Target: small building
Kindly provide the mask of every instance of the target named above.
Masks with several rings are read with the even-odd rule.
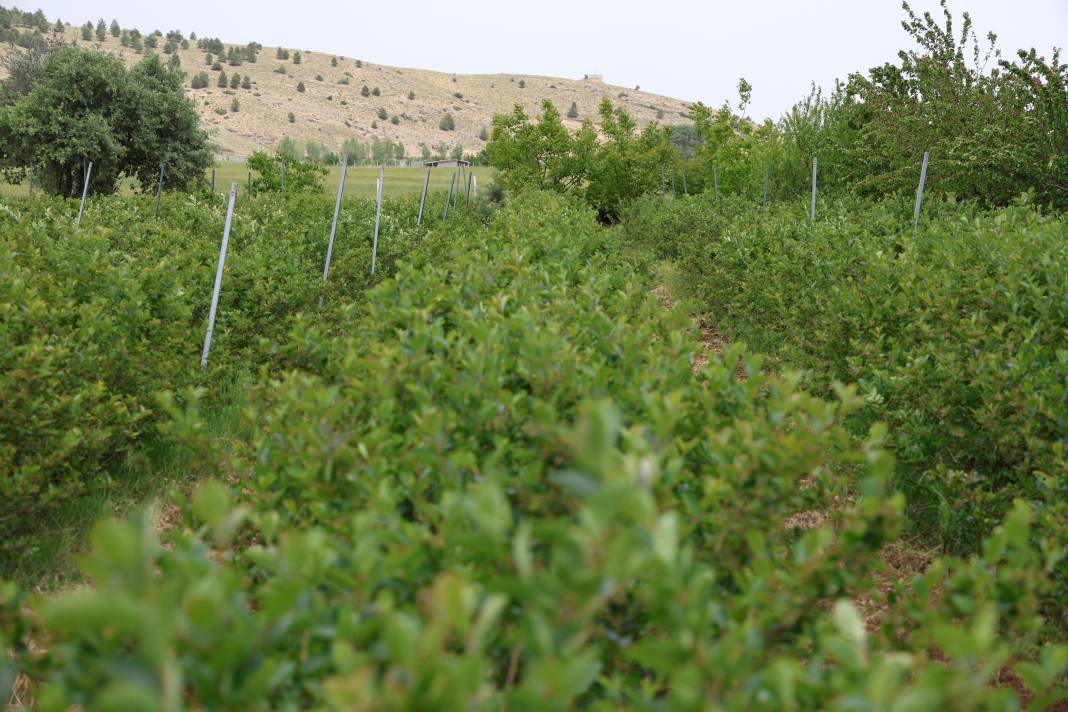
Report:
[[[470,161],[459,159],[443,159],[439,160],[423,162],[425,167],[468,167],[471,165]]]

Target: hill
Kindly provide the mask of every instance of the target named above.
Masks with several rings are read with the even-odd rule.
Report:
[[[596,117],[601,100],[607,98],[630,113],[640,126],[655,120],[671,125],[683,122],[689,102],[604,83],[599,77],[572,79],[516,74],[455,75],[429,70],[386,66],[354,58],[299,49],[300,63],[294,61],[299,50],[287,48],[289,59],[278,59],[277,47],[262,47],[255,62],[232,66],[221,56],[222,70],[229,80],[234,73],[250,79],[251,89],[218,87],[218,72],[206,63],[206,52],[192,39],[187,49],[177,48],[187,88],[222,158],[241,158],[258,149],[273,149],[285,135],[302,145],[311,140],[322,144],[330,151],[340,151],[343,142],[351,137],[368,144],[374,137],[404,144],[407,156],[420,156],[419,144],[462,146],[466,155],[481,151],[485,143],[483,129],[490,130],[493,114],[511,111],[519,103],[531,114],[540,113],[540,102],[547,98],[557,106],[569,126],[577,129],[584,117]],[[104,39],[83,40],[81,26],[68,25],[62,35],[50,30],[49,36],[116,55],[132,65],[145,55],[121,44],[109,31]],[[210,75],[207,88],[192,89],[191,79],[203,71]],[[441,130],[440,125],[447,112],[454,118],[455,130]],[[578,118],[565,118],[573,102],[578,110]],[[362,96],[362,87],[379,90],[379,95]],[[239,100],[239,112],[231,111],[234,97]],[[166,38],[159,38],[157,52],[161,52]]]

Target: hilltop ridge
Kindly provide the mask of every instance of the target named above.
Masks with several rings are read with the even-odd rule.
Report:
[[[344,140],[352,138],[366,144],[376,138],[403,144],[407,157],[419,157],[420,146],[461,145],[467,156],[482,151],[495,114],[509,112],[519,103],[532,115],[539,115],[542,99],[551,99],[570,128],[577,129],[585,117],[595,118],[604,97],[630,113],[640,127],[654,120],[666,125],[684,123],[689,102],[605,83],[597,74],[580,79],[514,74],[452,74],[423,69],[387,66],[351,57],[293,48],[261,47],[255,62],[230,65],[226,56],[233,45],[224,43],[225,53],[211,56],[223,66],[215,71],[207,62],[207,53],[187,34],[188,49],[179,44],[172,53],[162,54],[167,38],[159,36],[156,49],[139,52],[123,44],[109,31],[102,41],[95,32],[91,40],[84,39],[81,25],[67,25],[61,36],[53,28],[47,36],[116,55],[130,66],[154,50],[166,60],[175,52],[186,75],[186,92],[195,102],[199,114],[222,158],[241,158],[258,149],[273,150],[286,135],[303,147],[309,140],[340,153]],[[193,89],[191,80],[202,72],[207,72],[207,87]],[[447,113],[453,117],[455,129],[443,130],[440,124]],[[239,74],[246,88],[229,86],[234,74]],[[226,73],[228,84],[225,89],[218,85],[220,73]],[[578,116],[567,116],[573,102]],[[235,97],[240,110],[232,111]]]

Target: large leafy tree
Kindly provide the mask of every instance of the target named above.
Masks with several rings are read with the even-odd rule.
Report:
[[[184,96],[182,75],[166,67],[158,57],[149,57],[127,72],[120,59],[102,53],[68,46],[55,51],[46,59],[40,76],[22,97],[0,109],[0,168],[11,178],[20,179],[32,163],[38,184],[51,193],[75,197],[81,190],[85,162],[93,162],[90,190],[95,193],[112,193],[123,175],[133,177],[144,191],[154,188],[161,162],[166,165],[167,185],[176,188],[200,179],[213,160],[206,133],[202,130],[193,104]]]
[[[589,166],[589,156],[596,147],[597,137],[591,122],[586,121],[575,136],[563,125],[559,112],[550,100],[543,100],[542,115],[535,123],[518,103],[511,114],[494,116],[492,139],[486,147],[490,162],[500,173],[500,179],[506,188],[513,189],[532,187],[567,192],[580,188],[587,177]]]

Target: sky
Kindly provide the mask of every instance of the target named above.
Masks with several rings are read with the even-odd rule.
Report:
[[[737,80],[744,76],[753,86],[753,100],[747,112],[754,119],[777,118],[807,94],[812,83],[828,88],[849,73],[896,60],[896,52],[912,45],[899,23],[905,17],[899,0],[789,0],[676,2],[666,4],[629,0],[587,2],[554,0],[520,3],[492,0],[357,2],[350,0],[229,0],[161,0],[18,0],[21,10],[42,8],[50,19],[80,24],[103,17],[143,31],[178,29],[240,45],[249,42],[342,55],[381,64],[458,73],[534,74],[573,78],[600,73],[607,82],[719,107],[726,101],[737,104]],[[949,0],[955,16],[968,10],[981,37],[993,29],[1005,56],[1012,57],[1017,49],[1034,47],[1044,54],[1068,41],[1068,0]],[[937,0],[913,0],[914,10],[939,12]]]

